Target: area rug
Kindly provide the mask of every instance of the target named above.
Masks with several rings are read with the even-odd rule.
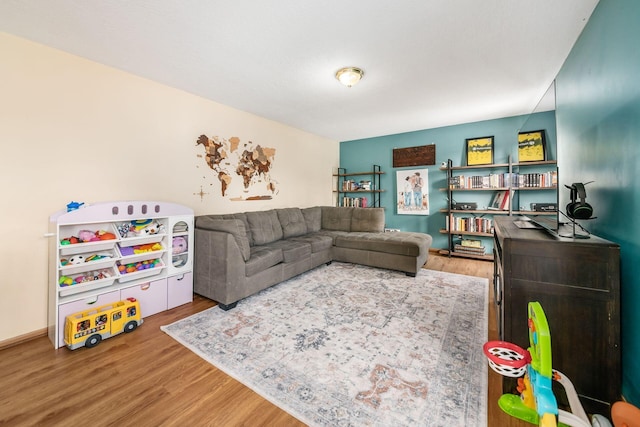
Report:
[[[235,309],[225,312],[217,306],[161,328],[166,333],[203,358],[300,420],[311,426],[486,426],[487,386],[487,363],[481,348],[487,338],[487,313],[488,279],[422,269],[414,279],[403,273],[357,265],[335,262],[308,272],[240,301]]]

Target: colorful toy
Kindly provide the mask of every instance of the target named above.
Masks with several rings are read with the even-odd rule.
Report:
[[[70,264],[80,264],[85,262],[85,257],[82,255],[76,255],[72,257],[68,260],[69,265]]]
[[[90,230],[80,230],[78,233],[78,239],[84,242],[96,241],[99,240],[94,232]]]
[[[528,323],[530,347],[526,350],[512,343],[501,341],[492,341],[485,343],[483,349],[492,369],[503,376],[518,378],[518,391],[521,395],[506,394],[501,396],[498,401],[500,408],[509,415],[542,427],[568,426],[573,427],[612,427],[607,419],[598,415],[594,415],[592,424],[584,411],[574,387],[570,380],[562,373],[552,368],[551,338],[546,316],[539,302],[528,302]],[[564,387],[571,411],[569,412],[559,409],[551,385],[553,379]]]
[[[164,225],[163,225],[157,221],[150,219],[144,220],[135,220],[117,225],[118,232],[122,238],[144,236],[158,234],[164,232]]]
[[[118,263],[118,270],[120,274],[124,275],[130,273],[132,273],[149,269],[154,268],[160,264],[161,264],[161,260],[159,258],[157,259],[141,261],[133,263],[123,264]]]
[[[178,254],[186,252],[188,248],[187,242],[186,238],[179,236],[173,238],[172,243],[172,253],[174,254]]]
[[[140,236],[149,235],[153,235],[161,233],[165,227],[157,221],[151,221],[143,227],[137,227],[134,232],[135,234]]]
[[[138,245],[133,247],[133,250],[134,254],[139,254],[148,252],[159,251],[163,249],[162,245],[159,243],[151,243],[153,244]]]
[[[114,233],[108,232],[104,230],[100,230],[96,232],[96,236],[98,239],[99,240],[111,240],[116,239],[116,237]]]
[[[60,259],[61,266],[65,266],[71,264],[78,264],[84,262],[89,262],[101,260],[105,258],[112,258],[112,254],[107,252],[98,253],[85,256],[83,255],[76,255],[68,259],[64,258]]]
[[[63,275],[59,279],[59,287],[65,287],[72,286],[78,284],[94,281],[110,278],[112,277],[112,273],[108,268],[99,270],[88,272],[83,273],[73,278]]]
[[[82,347],[92,348],[98,344],[104,339],[117,335],[123,332],[132,332],[143,323],[140,310],[139,302],[134,298],[128,298],[125,300],[76,313],[66,317],[64,332],[64,341],[68,348],[72,350]]]
[[[72,212],[70,211],[76,210],[83,206],[85,204],[82,202],[77,202],[73,201],[66,205],[67,211],[68,212]]]
[[[104,240],[111,240],[116,239],[116,234],[102,230],[94,232],[90,230],[81,230],[78,232],[78,236],[72,236],[67,238],[61,239],[60,244],[63,245],[69,245],[73,244],[82,243],[94,242]]]

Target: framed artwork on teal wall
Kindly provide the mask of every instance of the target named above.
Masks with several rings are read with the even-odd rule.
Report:
[[[466,148],[467,166],[484,165],[492,164],[494,161],[494,151],[493,146],[494,140],[494,136],[485,136],[487,137],[472,138],[466,139]]]
[[[396,171],[397,195],[397,214],[406,215],[429,215],[429,201],[428,168],[421,169],[409,169]]]
[[[545,130],[536,130],[538,131],[522,132],[518,133],[518,162],[544,161],[546,159],[545,146]]]

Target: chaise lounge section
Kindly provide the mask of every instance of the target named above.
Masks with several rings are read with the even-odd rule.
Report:
[[[223,310],[234,308],[238,301],[269,287],[321,265],[330,263],[334,260],[402,271],[413,277],[426,262],[432,239],[428,234],[412,232],[384,232],[385,217],[383,208],[360,208],[319,206],[310,208],[290,208],[253,212],[216,215],[204,215],[196,217],[195,226],[194,290],[198,294],[216,301]]]

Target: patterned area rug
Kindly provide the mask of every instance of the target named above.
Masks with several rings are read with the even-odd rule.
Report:
[[[422,269],[414,279],[403,273],[343,263],[334,263],[296,277],[239,302],[236,308],[226,312],[214,307],[162,328],[165,332],[203,358],[310,426],[486,426],[487,386],[487,363],[481,347],[487,339],[487,310],[488,280]]]

